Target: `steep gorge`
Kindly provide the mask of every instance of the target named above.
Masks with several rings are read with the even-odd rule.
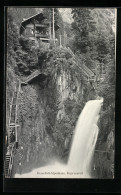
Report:
[[[21,91],[19,92],[18,103],[19,107],[18,112],[20,127],[18,133],[18,140],[19,146],[15,153],[14,159],[13,174],[29,172],[31,169],[42,166],[50,162],[52,158],[55,158],[65,162],[67,161],[71,143],[77,119],[87,101],[91,99],[95,99],[97,96],[96,92],[92,84],[84,80],[82,73],[77,67],[75,61],[66,48],[60,47],[48,49],[40,48],[42,49],[37,49],[32,46],[30,41],[19,37],[19,33],[18,31],[19,27],[14,20],[9,17],[8,26],[8,54],[7,77],[7,119],[9,119],[9,110],[15,84],[18,78],[21,82],[24,79],[34,71],[38,69],[47,75],[44,79],[40,76],[27,85],[21,87]],[[112,132],[108,124],[103,124],[105,109],[102,112],[102,117],[100,121],[100,133],[96,149],[103,150],[111,150],[113,147],[113,153],[99,153],[95,152],[94,163],[97,169],[96,174],[98,178],[108,177],[108,171],[114,159],[114,144]],[[85,56],[83,53],[80,58],[80,67],[83,62]],[[110,110],[106,115],[106,119],[109,118],[110,123]],[[112,113],[113,108],[109,103],[108,108],[110,108]],[[113,168],[109,176],[112,177],[113,173]],[[27,16],[31,15],[28,10]],[[102,93],[99,94],[101,97]]]
[[[49,75],[42,81],[41,76],[33,80],[30,84],[21,87],[21,89],[18,100],[19,104],[18,114],[19,116],[20,128],[18,135],[19,149],[16,151],[15,160],[14,159],[16,170],[13,172],[23,173],[27,172],[36,167],[38,167],[49,162],[54,158],[58,158],[65,161],[67,160],[71,142],[72,136],[75,126],[79,114],[83,108],[85,103],[88,99],[92,99],[88,95],[91,86],[90,84],[86,84],[81,75],[83,73],[77,71],[74,64],[74,60],[69,53],[67,49],[59,48],[55,48],[45,53],[49,56],[49,53],[52,58],[43,58],[43,62],[42,60],[40,65],[38,59],[38,66]],[[93,98],[95,98],[95,93],[93,92]],[[68,67],[73,66],[73,69]],[[42,58],[42,53],[40,53],[41,57]],[[54,56],[51,56],[52,52]],[[87,99],[85,98],[87,95]],[[19,166],[19,162],[21,165]]]

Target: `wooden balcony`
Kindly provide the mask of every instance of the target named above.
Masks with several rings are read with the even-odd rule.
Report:
[[[49,35],[47,35],[39,33],[35,33],[35,37],[40,38],[49,38]]]
[[[46,29],[47,25],[48,24],[37,24],[36,22],[35,27],[43,27],[44,28],[45,27]]]
[[[45,41],[50,41],[50,39],[48,38],[40,38],[40,40]]]

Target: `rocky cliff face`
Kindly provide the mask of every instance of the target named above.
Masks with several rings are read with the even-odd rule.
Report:
[[[71,10],[72,12],[71,8],[59,8],[59,10],[63,19],[63,21],[69,23],[70,25],[73,21],[72,15],[71,14]]]
[[[20,173],[24,173],[29,171],[34,168],[39,167],[48,163],[54,158],[58,158],[61,160],[67,160],[71,144],[72,135],[75,127],[76,122],[80,113],[83,108],[86,99],[84,100],[85,96],[90,99],[88,95],[92,85],[85,83],[82,78],[80,73],[71,69],[67,68],[67,64],[70,59],[72,64],[74,63],[71,55],[68,60],[64,57],[67,61],[60,63],[60,60],[62,60],[61,55],[63,53],[63,49],[58,48],[58,52],[55,54],[54,52],[53,57],[56,58],[57,71],[55,69],[51,75],[48,69],[48,62],[53,63],[54,59],[50,59],[46,61],[46,57],[41,63],[44,63],[43,67],[43,71],[48,71],[48,76],[43,79],[42,80],[41,76],[35,79],[29,84],[25,86],[22,86],[19,95],[18,104],[19,102],[19,107],[18,111],[20,127],[18,133],[18,137],[19,147],[16,153],[14,161],[14,172]],[[65,55],[69,52],[65,51]],[[93,92],[93,99],[95,94]],[[57,51],[57,49],[53,51]],[[22,72],[23,75],[23,69]]]
[[[17,172],[24,172],[22,173],[29,171],[33,168],[40,166],[46,163],[52,154],[53,152],[53,144],[52,139],[47,133],[47,120],[45,103],[42,96],[41,97],[41,92],[43,92],[40,88],[39,83],[34,83],[36,84],[33,84],[22,87],[19,97],[19,107],[18,111],[20,128],[19,127],[18,136],[19,147],[17,151],[16,150],[15,161],[17,170],[14,171]],[[21,166],[18,166],[19,162],[21,163]]]

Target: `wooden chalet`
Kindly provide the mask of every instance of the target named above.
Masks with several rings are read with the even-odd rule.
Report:
[[[44,15],[43,13],[39,13],[39,14],[34,15],[26,19],[23,19],[23,20],[20,27],[20,35],[24,35],[23,36],[28,38],[34,42],[35,42],[36,46],[40,47],[39,46],[42,42],[47,43],[49,43],[51,39],[52,40],[55,40],[56,38],[56,32],[59,28],[59,27],[54,21],[54,24],[53,25],[54,18],[53,21],[49,21]]]

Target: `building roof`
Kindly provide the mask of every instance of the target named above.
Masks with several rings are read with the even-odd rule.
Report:
[[[32,20],[30,19],[37,18],[38,16],[41,17],[42,20],[46,18],[44,17],[43,13],[38,13],[40,14],[36,14],[28,18],[23,20],[21,24],[23,25],[27,22]]]
[[[26,19],[25,19],[21,22],[20,33],[21,35],[24,30],[25,26],[31,22],[33,18],[36,19],[40,19],[42,22],[42,20],[46,19],[46,18],[43,13],[40,13],[36,14]],[[59,28],[59,24],[58,26],[55,22],[55,30],[58,30]]]

